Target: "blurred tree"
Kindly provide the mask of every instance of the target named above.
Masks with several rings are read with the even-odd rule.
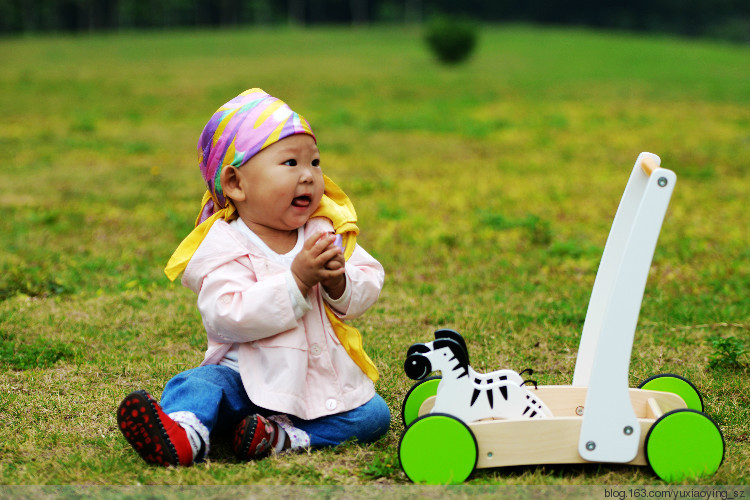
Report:
[[[368,15],[368,0],[350,0],[351,20],[353,25],[362,25],[367,24],[369,16]]]
[[[14,33],[38,31],[88,31],[92,30],[157,28],[187,26],[227,26],[284,22],[300,25],[311,23],[347,23],[362,25],[372,21],[420,23],[428,16],[440,13],[491,22],[517,21],[591,26],[595,27],[668,32],[694,36],[704,34],[750,42],[750,0],[610,0],[606,2],[591,0],[537,0],[533,2],[520,2],[513,0],[389,0],[289,0],[282,2],[267,0],[0,0],[0,33]]]
[[[268,0],[251,0],[250,3],[253,23],[257,25],[261,25],[270,24],[272,17],[272,8]]]
[[[291,24],[297,24],[301,25],[305,24],[305,0],[288,0],[288,22]]]
[[[424,38],[433,53],[441,63],[454,65],[462,62],[470,57],[477,43],[478,31],[474,23],[462,19],[455,16],[436,15],[426,25]]]
[[[406,23],[421,23],[423,19],[423,11],[422,0],[405,0],[404,19]]]

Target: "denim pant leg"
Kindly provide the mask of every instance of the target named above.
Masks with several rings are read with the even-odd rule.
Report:
[[[293,416],[289,417],[295,427],[304,431],[309,435],[311,447],[335,446],[353,438],[362,443],[374,441],[386,433],[390,425],[390,411],[384,400],[377,393],[371,400],[359,407],[343,413],[322,417],[311,420],[304,420]]]
[[[160,403],[166,414],[183,411],[192,412],[210,432],[218,428],[223,430],[231,427],[247,415],[260,410],[248,398],[239,373],[225,366],[213,365],[205,365],[181,373],[172,378],[167,384],[162,394]]]

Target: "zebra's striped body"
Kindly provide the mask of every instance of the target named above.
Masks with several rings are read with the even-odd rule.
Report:
[[[525,387],[521,376],[513,370],[500,370],[486,374],[478,374],[469,364],[465,344],[458,333],[448,330],[436,331],[436,340],[426,344],[416,344],[409,349],[404,369],[411,378],[422,379],[432,371],[440,371],[442,375],[432,413],[448,413],[467,423],[486,418],[513,419],[551,417],[551,413],[541,400]]]

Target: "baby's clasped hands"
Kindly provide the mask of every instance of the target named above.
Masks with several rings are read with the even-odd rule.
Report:
[[[306,240],[302,249],[292,262],[291,270],[301,293],[305,296],[316,284],[321,283],[332,298],[336,298],[342,294],[345,283],[345,261],[342,248],[336,243],[337,239],[333,233],[317,233]]]

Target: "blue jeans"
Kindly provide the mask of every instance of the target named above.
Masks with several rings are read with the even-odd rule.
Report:
[[[268,416],[280,413],[259,407],[252,403],[246,393],[239,373],[227,367],[218,365],[206,365],[180,373],[170,380],[163,391],[160,403],[166,414],[181,411],[192,412],[210,432],[217,430],[231,430],[241,419],[250,414],[257,413]],[[377,393],[370,401],[355,409],[341,413],[309,420],[304,420],[292,415],[288,415],[295,427],[309,434],[311,447],[334,446],[354,438],[360,442],[370,442],[376,440],[387,432],[390,424],[390,411],[384,400]]]

